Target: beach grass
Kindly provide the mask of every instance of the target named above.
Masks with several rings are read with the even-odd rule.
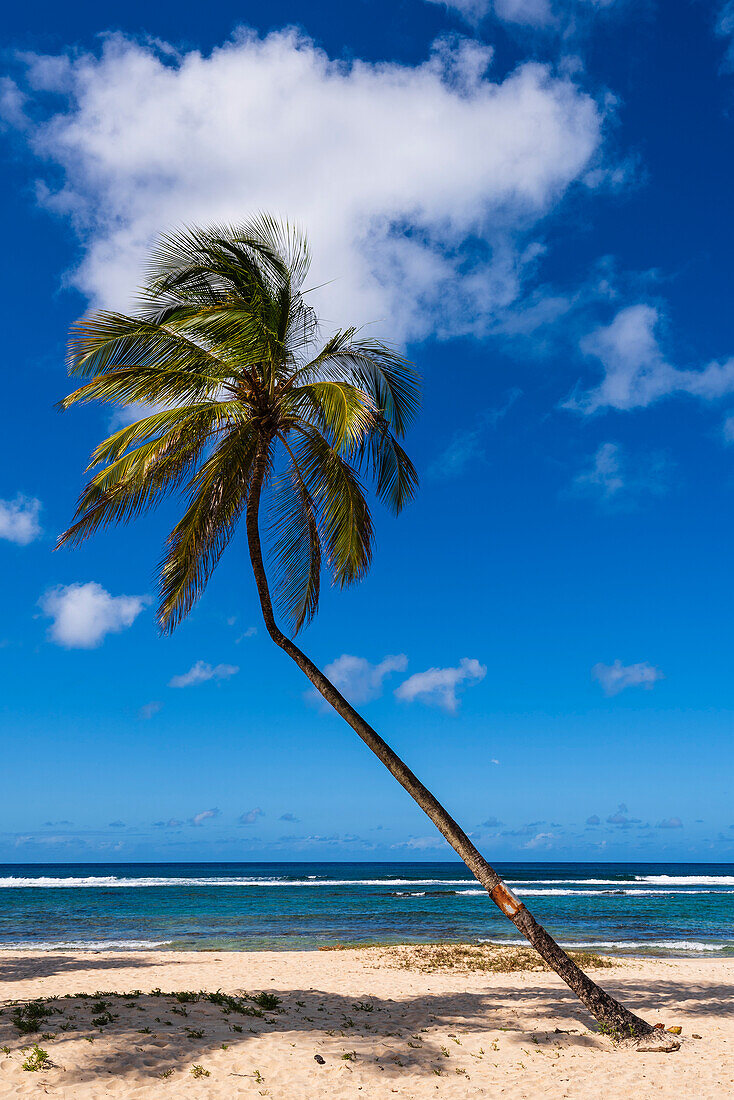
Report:
[[[489,943],[485,944],[435,943],[429,944],[402,945],[379,949],[382,962],[403,969],[428,973],[443,970],[471,972],[512,973],[522,971],[546,971],[550,969],[542,958],[530,947]],[[610,968],[615,965],[611,959],[590,951],[570,951],[569,956],[582,968]]]

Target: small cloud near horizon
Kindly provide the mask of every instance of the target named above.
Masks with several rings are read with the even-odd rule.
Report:
[[[615,695],[630,687],[641,687],[648,691],[659,681],[664,678],[663,672],[646,662],[642,662],[627,666],[623,665],[621,660],[617,659],[610,665],[598,663],[592,667],[592,677],[598,681],[607,696]]]
[[[194,826],[200,826],[206,821],[215,819],[221,815],[221,811],[215,807],[203,811],[193,816],[190,820],[190,824]]]
[[[606,823],[623,827],[641,824],[641,819],[632,818],[628,816],[628,806],[624,803],[620,803],[616,811],[606,818]]]
[[[299,823],[300,819],[291,812],[286,812],[280,816],[279,820],[284,822]]]
[[[183,688],[200,684],[212,680],[218,681],[232,677],[239,672],[239,666],[220,664],[213,666],[206,662],[199,660],[184,674],[175,675],[169,682],[168,686],[172,688]]]
[[[259,807],[243,812],[238,819],[239,824],[246,825],[254,824],[258,818],[264,816],[264,812]]]
[[[675,829],[682,828],[683,824],[680,818],[676,817],[671,817],[660,820],[655,827],[658,829]]]
[[[152,701],[140,707],[138,711],[138,719],[145,721],[149,720],[162,710],[163,703],[159,701]]]

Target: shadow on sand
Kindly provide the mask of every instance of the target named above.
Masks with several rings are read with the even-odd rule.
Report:
[[[278,1034],[310,1062],[319,1051],[331,1063],[346,1055],[357,1063],[370,1063],[389,1076],[400,1073],[432,1074],[447,1066],[446,1036],[461,1048],[460,1034],[472,1038],[462,1054],[477,1058],[468,1045],[490,1047],[495,1039],[543,1048],[607,1049],[610,1042],[588,1029],[589,1017],[566,988],[525,982],[520,989],[495,975],[485,991],[429,994],[394,1001],[371,996],[364,1001],[327,991],[268,988],[278,999],[277,1007],[261,1008],[245,991],[233,990],[237,1003],[213,1003],[204,996],[159,992],[106,993],[53,999],[47,1002],[51,1010],[37,1035],[20,1036],[13,1026],[7,1001],[0,1019],[0,1042],[16,1050],[40,1039],[56,1065],[64,1068],[64,1083],[88,1082],[108,1074],[158,1077],[185,1070],[225,1050],[231,1076],[248,1076],[242,1056],[257,1037]],[[731,987],[689,984],[676,980],[656,980],[643,984],[628,974],[605,982],[610,991],[652,1022],[702,1015],[734,1015],[734,991]],[[70,1041],[92,1038],[92,1048],[84,1053],[83,1066],[75,1066]],[[60,956],[48,959],[49,973],[74,971],[74,958]],[[97,964],[101,972],[115,970],[115,961],[107,956]],[[33,975],[38,976],[38,958],[33,960]],[[560,1015],[564,1022],[563,1031],[555,1029]],[[13,979],[3,968],[0,977]],[[526,1017],[531,1009],[533,1027]],[[79,965],[89,969],[89,959]]]

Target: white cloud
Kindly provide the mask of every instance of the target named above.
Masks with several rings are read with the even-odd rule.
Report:
[[[401,684],[395,691],[396,698],[406,701],[418,700],[427,704],[438,706],[450,712],[455,712],[458,706],[457,689],[478,683],[485,677],[487,669],[476,658],[462,658],[457,667],[441,668],[431,668],[423,672],[414,674]]]
[[[428,476],[437,480],[448,480],[460,476],[469,465],[485,460],[484,437],[489,428],[495,428],[507,415],[522,393],[520,389],[513,387],[508,392],[504,400],[500,405],[483,411],[475,427],[458,430],[452,437],[448,445],[436,458],[428,468]]]
[[[433,3],[440,3],[459,12],[469,23],[476,24],[491,14],[501,21],[533,28],[560,28],[572,25],[575,17],[591,13],[595,10],[610,7],[616,0],[428,0]]]
[[[263,811],[258,807],[242,813],[239,818],[239,823],[245,825],[254,824],[259,817],[263,816]],[[292,817],[291,820],[295,820]]]
[[[433,834],[429,836],[411,837],[404,841],[391,844],[391,849],[407,849],[413,851],[420,851],[441,850],[447,847],[448,843],[442,836]]]
[[[716,33],[720,36],[728,40],[724,64],[726,68],[730,68],[734,67],[734,0],[727,0],[720,9],[716,24]]]
[[[18,494],[13,501],[0,499],[0,539],[4,539],[22,546],[28,545],[41,535],[41,527],[39,521],[39,514],[42,506],[39,500]]]
[[[107,36],[100,55],[25,56],[29,96],[52,89],[65,97],[65,105],[27,134],[31,149],[65,179],[60,191],[43,190],[40,201],[73,222],[86,250],[73,282],[97,304],[124,306],[139,281],[141,262],[155,234],[175,224],[238,220],[262,208],[300,221],[308,228],[316,261],[310,284],[329,282],[314,299],[328,321],[384,322],[395,339],[483,331],[521,294],[524,276],[539,256],[532,234],[570,186],[598,167],[605,107],[548,65],[527,62],[498,82],[485,75],[493,52],[477,42],[440,40],[423,65],[333,61],[309,39],[293,30],[274,32],[263,39],[244,29],[208,56]]]
[[[345,697],[352,703],[365,703],[381,696],[385,678],[393,672],[402,671],[407,667],[408,659],[404,654],[386,656],[380,663],[373,664],[361,657],[344,654],[326,666],[324,670],[326,675]],[[313,693],[309,692],[309,697],[313,698]]]
[[[239,672],[239,667],[223,663],[214,666],[199,659],[188,672],[174,676],[169,682],[168,686],[174,688],[183,688],[196,685],[213,679],[218,680],[229,678]]]
[[[10,77],[5,76],[0,79],[0,120],[4,125],[0,128],[10,127],[21,130],[27,126],[28,120],[25,111],[26,98],[19,87]]]
[[[655,494],[663,493],[666,487],[665,470],[666,462],[662,456],[650,456],[636,461],[637,469],[633,469],[628,457],[617,443],[607,442],[599,446],[589,466],[575,477],[572,483],[572,489],[574,493],[595,498],[603,504],[616,506],[622,504],[633,506],[639,496],[646,493]]]
[[[122,595],[114,597],[96,582],[55,587],[46,592],[39,602],[42,612],[53,620],[49,630],[49,637],[55,643],[68,648],[95,648],[100,644],[108,633],[117,633],[131,626],[146,605],[150,602],[148,597]]]
[[[218,808],[211,808],[194,815],[190,820],[190,824],[198,827],[208,820],[212,820],[220,816],[221,812]]]
[[[616,444],[608,442],[601,445],[595,454],[591,468],[579,474],[574,480],[574,484],[577,490],[597,493],[604,499],[612,498],[623,490],[625,486],[625,481],[622,475],[620,457],[620,447]]]
[[[614,695],[630,687],[638,686],[650,690],[655,683],[664,678],[662,671],[645,662],[624,666],[618,658],[610,666],[599,662],[592,668],[592,676],[600,683],[606,695]]]
[[[523,844],[523,849],[547,849],[551,848],[555,839],[555,834],[551,832],[540,832]]]
[[[656,828],[661,829],[678,829],[683,827],[683,824],[680,818],[676,817],[671,817],[662,820],[656,824]]]
[[[149,720],[159,713],[163,705],[161,701],[152,701],[140,707],[138,711],[138,718],[145,721]]]
[[[620,803],[617,809],[614,813],[607,816],[606,821],[609,824],[625,827],[634,824],[639,824],[641,819],[633,819],[628,816],[628,806],[624,803]]]
[[[430,466],[428,472],[429,477],[438,480],[449,480],[458,476],[475,460],[484,459],[485,455],[483,441],[484,431],[482,427],[456,432],[448,446],[434,461]]]
[[[660,399],[676,393],[684,393],[706,400],[713,400],[734,392],[734,357],[722,363],[712,362],[698,370],[676,368],[669,363],[660,346],[656,332],[661,319],[659,309],[647,304],[636,304],[620,310],[610,325],[597,328],[581,340],[582,353],[600,360],[605,375],[597,387],[573,396],[566,402],[566,406],[588,414],[606,408],[624,410],[645,407]]]

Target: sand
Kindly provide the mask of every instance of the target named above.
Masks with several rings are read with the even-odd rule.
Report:
[[[78,1100],[119,1097],[153,1100],[159,1097],[224,1098],[269,1096],[277,1100],[414,1097],[594,1098],[669,1098],[702,1100],[734,1096],[734,960],[625,960],[613,969],[594,971],[596,978],[652,1022],[682,1026],[682,1048],[674,1054],[645,1054],[614,1048],[610,1041],[587,1030],[585,1013],[553,974],[529,972],[510,974],[408,971],[390,966],[375,951],[183,953],[177,952],[0,952],[0,1045],[10,1048],[0,1053],[0,1097],[48,1096]],[[58,1000],[63,1012],[47,1017],[42,1026],[51,1037],[20,1037],[10,1018],[12,1001],[98,991],[144,991],[127,1001],[109,997],[107,1010],[94,1009],[92,998]],[[186,1004],[150,991],[157,989],[276,993],[281,1005],[258,1016],[241,1015],[205,1001]],[[38,1072],[23,1071],[21,1048],[37,1040],[54,1064]],[[104,1025],[91,1024],[105,1010],[117,1018]],[[191,1069],[198,1064],[209,1076],[194,1077]]]

